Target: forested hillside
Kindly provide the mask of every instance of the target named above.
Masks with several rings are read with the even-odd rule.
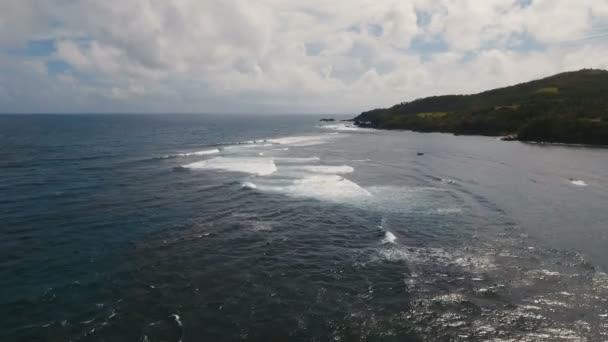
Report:
[[[425,132],[448,132],[458,134],[469,134],[499,136],[504,135],[516,135],[517,139],[524,141],[532,141],[597,144],[608,145],[608,71],[586,69],[580,71],[563,73],[542,79],[472,95],[451,95],[422,98],[411,102],[405,102],[386,109],[377,109],[365,112],[355,118],[355,123],[360,126],[384,129],[404,129]]]

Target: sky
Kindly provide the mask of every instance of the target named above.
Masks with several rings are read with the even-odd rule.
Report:
[[[243,113],[354,113],[433,95],[472,93],[583,68],[608,69],[608,0],[153,0],[0,0],[0,113],[174,112]]]

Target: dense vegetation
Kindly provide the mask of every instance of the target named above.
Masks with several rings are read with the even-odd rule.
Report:
[[[376,109],[362,113],[354,119],[356,125],[385,129],[405,129],[424,132],[448,132],[458,134],[469,134],[499,136],[514,135],[520,140],[528,141],[595,144],[608,145],[608,71],[586,69],[581,71],[564,73],[542,79],[504,88],[492,90],[473,95],[454,95],[430,97],[402,103],[386,109]]]

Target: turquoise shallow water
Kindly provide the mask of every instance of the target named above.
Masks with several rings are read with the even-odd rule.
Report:
[[[1,340],[22,341],[220,341],[439,340],[479,340],[495,338],[526,340],[600,340],[608,335],[608,251],[608,211],[608,151],[599,149],[500,142],[492,138],[361,130],[338,124],[320,128],[315,116],[112,115],[0,115],[0,211],[2,218],[0,246]]]

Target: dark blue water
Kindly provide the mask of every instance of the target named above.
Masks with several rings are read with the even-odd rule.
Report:
[[[608,150],[501,142],[490,138],[359,130],[337,125],[319,129],[317,116],[108,115],[0,115],[0,339],[10,341],[284,341],[328,341],[479,340],[495,338],[525,340],[599,340],[608,338],[608,210]]]

